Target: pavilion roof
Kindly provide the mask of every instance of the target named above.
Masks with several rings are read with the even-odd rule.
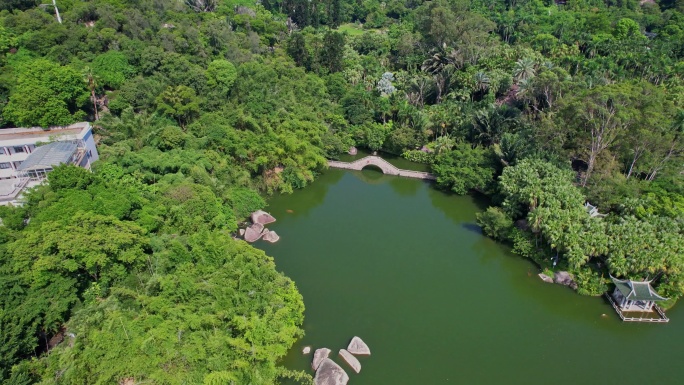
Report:
[[[657,294],[650,284],[650,281],[642,281],[622,280],[612,277],[611,278],[616,286],[616,287],[628,300],[645,301],[662,301],[667,299]]]

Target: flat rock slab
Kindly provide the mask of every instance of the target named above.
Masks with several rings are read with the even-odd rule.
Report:
[[[330,353],[331,353],[331,350],[327,348],[318,348],[314,353],[314,355],[312,361],[312,368],[315,372],[317,370],[323,360],[328,358]]]
[[[265,212],[261,210],[260,210],[253,212],[251,215],[251,219],[254,224],[258,223],[264,225],[275,222],[276,220],[275,218],[268,213]]]
[[[545,282],[550,283],[554,283],[554,279],[548,276],[543,273],[539,273],[538,276]]]
[[[279,237],[275,231],[271,231],[265,230],[262,239],[271,243],[274,243],[278,241],[279,239]]]
[[[346,385],[349,380],[347,373],[338,365],[329,358],[325,358],[318,367],[314,380],[314,385]]]
[[[348,351],[344,349],[340,349],[339,354],[346,363],[357,373],[359,373],[361,369],[361,364],[355,356],[353,355]]]
[[[369,348],[363,340],[355,335],[352,339],[347,348],[347,351],[353,354],[358,355],[370,355],[371,353]]]

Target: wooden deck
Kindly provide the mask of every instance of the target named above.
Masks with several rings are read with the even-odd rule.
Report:
[[[658,315],[658,318],[631,317],[625,314],[617,305],[609,293],[605,293],[606,297],[620,317],[622,321],[629,322],[641,322],[660,323],[664,323],[669,322],[669,318],[667,318],[664,312],[656,303],[653,307]],[[644,313],[640,313],[643,315]]]

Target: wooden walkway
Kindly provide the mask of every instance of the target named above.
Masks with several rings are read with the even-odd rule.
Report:
[[[367,156],[352,162],[328,161],[328,166],[332,168],[355,170],[361,170],[365,167],[371,165],[378,167],[384,174],[427,180],[436,180],[436,177],[432,173],[400,169],[378,156]]]

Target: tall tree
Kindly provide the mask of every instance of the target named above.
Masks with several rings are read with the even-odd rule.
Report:
[[[587,168],[582,179],[582,187],[586,185],[594,170],[598,158],[601,153],[612,146],[621,135],[625,134],[638,122],[639,112],[636,107],[641,97],[641,89],[633,84],[622,83],[596,87],[582,91],[567,100],[562,108],[561,115],[565,123],[575,131],[580,152],[579,156],[584,156],[587,162]]]

